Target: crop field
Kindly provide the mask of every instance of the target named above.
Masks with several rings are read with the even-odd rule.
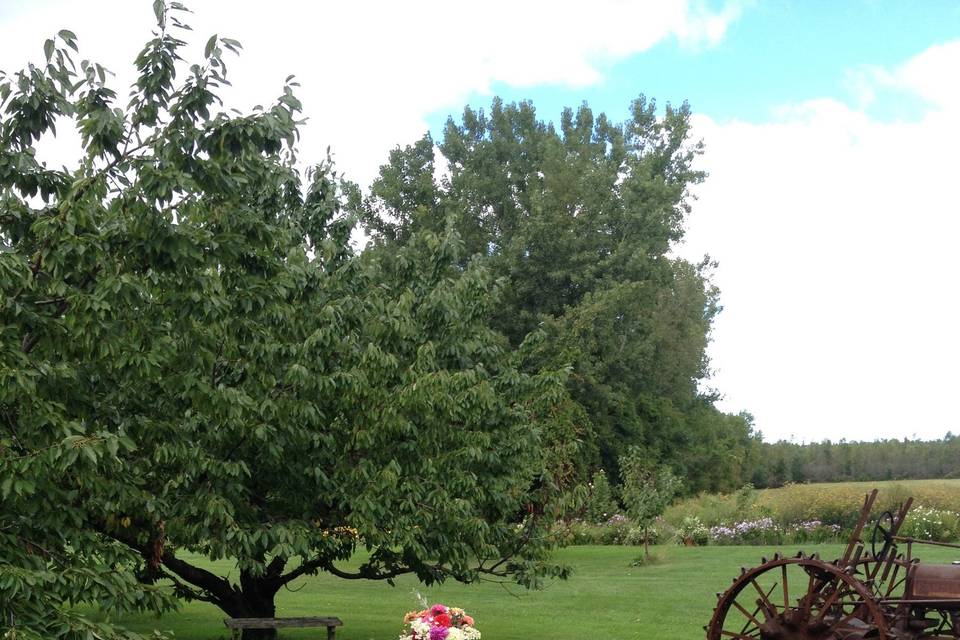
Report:
[[[347,581],[323,575],[300,580],[291,591],[279,594],[278,616],[337,615],[345,622],[337,636],[343,640],[396,640],[404,612],[418,607],[417,590],[429,601],[463,607],[474,616],[485,640],[582,640],[586,638],[693,640],[703,638],[702,626],[709,620],[716,592],[724,590],[742,566],[758,565],[761,556],[770,556],[778,549],[766,547],[656,547],[660,562],[639,568],[630,564],[641,550],[619,546],[584,546],[561,549],[556,557],[574,568],[574,576],[568,581],[550,583],[544,590],[531,592],[489,583],[474,585],[449,584],[436,588],[421,588],[413,578],[399,579],[395,588],[379,582]],[[195,602],[159,619],[153,616],[124,620],[138,630],[162,629],[174,631],[178,640],[208,640],[230,637],[221,623],[224,615],[211,605]],[[944,562],[960,558],[960,551],[940,548],[920,549],[923,561]],[[804,550],[830,560],[841,553],[841,545],[809,546]],[[323,630],[286,631],[281,638],[318,638]],[[796,553],[797,548],[782,548],[783,553]]]
[[[874,512],[892,509],[910,496],[914,497],[915,505],[960,513],[960,479],[947,480],[911,480],[876,482],[857,482],[818,484],[791,484],[781,488],[757,490],[749,496],[704,494],[678,503],[668,509],[665,517],[674,524],[689,516],[694,516],[711,525],[764,516],[769,516],[781,523],[791,523],[812,520],[819,520],[848,527],[853,524],[864,496],[874,487],[880,490]]]

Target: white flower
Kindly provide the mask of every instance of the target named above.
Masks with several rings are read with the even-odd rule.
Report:
[[[481,636],[480,631],[470,626],[465,626],[460,629],[463,635],[463,640],[480,640]]]
[[[410,624],[412,630],[418,639],[421,638],[428,639],[431,626],[430,624],[421,620],[413,620]]]

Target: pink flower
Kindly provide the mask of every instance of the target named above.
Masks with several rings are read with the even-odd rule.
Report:
[[[435,604],[430,608],[430,613],[435,616],[442,614],[448,613],[447,607],[441,604]]]

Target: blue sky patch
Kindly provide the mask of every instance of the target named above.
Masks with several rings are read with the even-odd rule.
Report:
[[[880,120],[914,120],[923,112],[924,104],[919,98],[898,91],[877,89],[874,101],[862,105],[854,79],[859,70],[878,67],[892,69],[934,44],[945,42],[960,35],[960,3],[936,0],[919,3],[866,0],[837,2],[777,0],[748,6],[716,46],[697,49],[684,48],[675,40],[666,41],[647,51],[606,66],[598,65],[604,80],[587,87],[545,86],[516,87],[497,83],[491,91],[508,101],[532,99],[542,118],[555,121],[564,106],[577,106],[585,100],[597,111],[603,111],[616,120],[626,118],[630,101],[642,92],[661,103],[689,101],[693,109],[720,121],[735,119],[756,122],[772,120],[779,106],[820,98],[832,98],[863,109],[867,115]],[[438,136],[448,115],[461,113],[463,105],[452,105],[429,115],[430,130]],[[491,96],[474,92],[466,102],[475,108],[489,105]]]

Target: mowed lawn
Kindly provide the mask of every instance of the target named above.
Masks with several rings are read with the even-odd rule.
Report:
[[[277,616],[337,615],[345,624],[336,636],[342,640],[397,640],[404,612],[417,607],[416,591],[429,601],[464,607],[474,616],[485,640],[581,640],[588,638],[691,640],[704,638],[702,627],[709,621],[716,593],[725,589],[742,566],[756,566],[763,555],[770,556],[778,549],[765,547],[656,547],[660,563],[637,568],[630,563],[643,550],[631,547],[580,546],[559,550],[557,558],[575,569],[571,580],[551,582],[543,591],[530,591],[488,583],[472,585],[449,584],[427,590],[411,578],[400,579],[394,588],[382,582],[348,581],[323,575],[297,580],[292,591],[281,591]],[[195,602],[184,605],[180,611],[158,618],[150,615],[123,621],[140,631],[161,629],[175,632],[177,640],[207,640],[230,637],[222,623],[223,613],[211,605]],[[945,563],[960,558],[960,550],[926,547],[914,551],[925,561]],[[804,550],[830,560],[841,554],[842,545],[810,545]],[[322,629],[283,632],[282,638],[321,638],[326,634]],[[218,571],[227,571],[229,563],[211,563]],[[794,554],[798,548],[780,548],[781,553]]]

